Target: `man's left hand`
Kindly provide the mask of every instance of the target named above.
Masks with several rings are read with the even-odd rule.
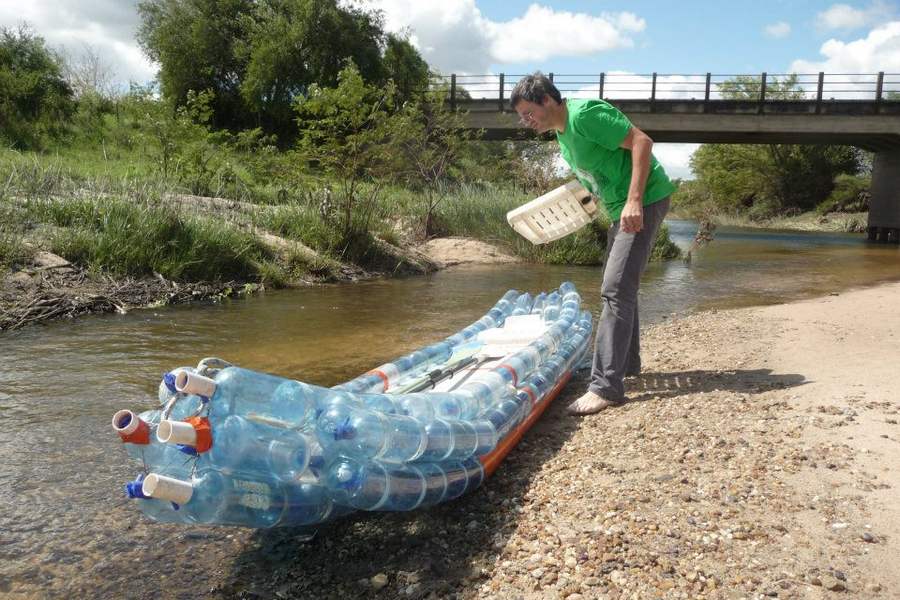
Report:
[[[625,233],[637,233],[643,229],[643,208],[641,202],[630,200],[626,202],[620,217],[620,229]]]

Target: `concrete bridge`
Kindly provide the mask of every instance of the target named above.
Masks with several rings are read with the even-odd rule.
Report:
[[[704,75],[551,75],[564,97],[603,98],[621,109],[637,127],[648,133],[656,142],[754,144],[836,144],[856,146],[874,153],[868,232],[869,240],[900,243],[900,74],[840,75],[713,75],[708,73]],[[518,117],[508,102],[508,94],[520,76],[501,76],[451,76],[447,78],[451,105],[467,112],[467,126],[473,129],[484,129],[484,139],[529,139],[534,134],[519,123]],[[739,89],[729,82],[742,77]]]

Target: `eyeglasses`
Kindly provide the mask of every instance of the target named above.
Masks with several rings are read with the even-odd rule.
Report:
[[[519,123],[524,125],[528,125],[533,122],[533,111],[529,111],[520,115]]]

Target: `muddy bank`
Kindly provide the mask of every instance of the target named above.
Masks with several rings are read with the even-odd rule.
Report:
[[[247,282],[176,282],[159,276],[140,278],[115,278],[109,275],[92,273],[49,252],[41,251],[36,253],[30,263],[0,279],[0,331],[16,329],[56,319],[77,317],[81,315],[116,312],[123,313],[133,309],[217,299],[264,291],[265,285]],[[424,244],[404,248],[376,241],[376,248],[379,254],[378,270],[366,270],[351,264],[341,264],[323,275],[309,274],[288,283],[290,287],[332,283],[349,283],[382,277],[419,275],[462,264],[496,264],[520,261],[490,244],[467,238],[442,238],[431,240]],[[274,249],[295,251],[296,243],[261,231],[261,238]]]
[[[115,278],[101,274],[93,274],[48,252],[38,252],[32,263],[20,270],[8,274],[0,283],[0,331],[13,330],[56,319],[73,318],[87,314],[110,313],[114,312],[123,313],[135,308],[169,305],[195,301],[212,300],[254,292],[263,288],[259,285],[234,282],[196,283],[178,283],[161,277],[151,278]]]

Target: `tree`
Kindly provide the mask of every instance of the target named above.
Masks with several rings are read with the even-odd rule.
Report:
[[[397,88],[400,98],[405,100],[420,97],[429,89],[429,66],[412,44],[406,39],[393,34],[388,34],[383,59],[383,64],[386,78],[392,80]]]
[[[718,84],[719,91],[724,99],[737,100],[758,100],[762,89],[762,77],[738,76],[733,79]],[[776,76],[766,78],[766,100],[801,100],[805,98],[805,93],[798,83],[799,79],[796,74],[790,74],[779,80]]]
[[[247,105],[258,117],[260,125],[268,131],[292,138],[295,132],[292,109],[295,99],[306,92],[313,83],[327,87],[335,85],[346,60],[351,59],[367,82],[384,82],[380,46],[383,36],[382,25],[378,15],[329,0],[263,0],[243,18],[243,39],[236,47],[247,67],[240,85],[241,94]]]
[[[159,81],[163,95],[176,106],[185,105],[190,91],[210,90],[214,96],[212,123],[218,127],[242,127],[250,123],[241,98],[240,87],[246,68],[246,60],[236,49],[244,35],[242,25],[244,17],[252,12],[256,3],[252,0],[142,0],[138,6],[142,22],[138,30],[138,40],[148,57],[160,64]]]
[[[429,237],[433,234],[432,221],[435,210],[443,200],[450,180],[459,176],[459,170],[469,142],[476,135],[464,129],[464,116],[450,109],[444,91],[435,91],[422,95],[418,101],[410,101],[405,104],[400,127],[403,135],[400,142],[407,167],[404,179],[408,186],[421,194],[424,216],[423,222],[424,236]]]
[[[833,188],[835,178],[842,173],[855,174],[861,167],[860,153],[850,147],[830,145],[792,145],[782,144],[756,145],[737,144],[733,145],[702,145],[691,158],[691,167],[697,176],[698,184],[689,188],[690,198],[707,206],[710,201],[720,210],[731,212],[747,210],[752,218],[766,219],[786,210],[810,210],[827,197]],[[750,77],[738,77],[720,84],[720,91],[727,100],[755,100],[759,98],[761,79]],[[795,74],[779,80],[775,78],[767,82],[766,98],[785,100],[798,100],[804,97]],[[688,202],[687,189],[680,197],[681,202]]]
[[[107,100],[112,98],[116,92],[114,82],[114,72],[112,66],[102,58],[97,48],[85,43],[80,54],[68,54],[65,59],[63,68],[65,78],[76,98],[80,99],[86,96],[94,96]]]
[[[406,40],[385,34],[380,13],[337,0],[142,0],[138,7],[142,20],[138,38],[147,55],[161,65],[159,78],[163,95],[177,106],[184,105],[189,91],[211,90],[215,96],[212,125],[234,129],[257,125],[270,134],[277,134],[285,144],[294,139],[297,130],[292,107],[299,96],[306,94],[313,83],[327,87],[335,85],[340,71],[348,58],[356,64],[365,82],[382,85],[393,76],[401,88],[401,95],[427,81],[428,68],[417,52]]]
[[[44,40],[23,25],[16,30],[4,27],[0,29],[0,128],[0,136],[15,147],[23,149],[40,147],[49,139],[64,133],[66,122],[75,109],[72,90],[63,78],[61,58],[46,47]]]
[[[395,110],[396,91],[393,85],[379,86],[366,84],[355,65],[350,61],[338,76],[338,85],[333,88],[321,87],[317,84],[312,85],[307,96],[298,97],[295,107],[299,128],[298,152],[308,161],[315,163],[327,175],[337,182],[339,189],[336,199],[342,211],[341,232],[346,243],[350,243],[355,234],[367,231],[374,206],[383,186],[389,178],[400,170],[401,153],[396,142],[403,134],[404,121]]]

